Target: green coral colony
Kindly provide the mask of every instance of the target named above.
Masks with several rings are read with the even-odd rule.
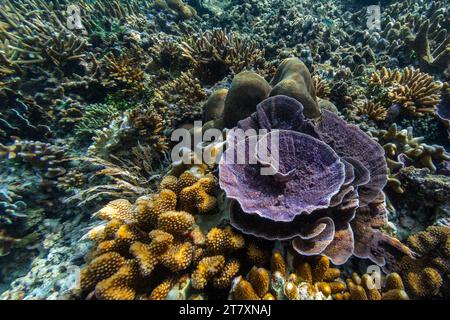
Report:
[[[289,300],[381,300],[446,299],[450,298],[450,66],[450,8],[448,0],[382,1],[379,20],[368,8],[372,1],[340,0],[228,0],[224,1],[166,0],[0,0],[0,271],[0,299],[180,300],[184,299]],[[270,178],[255,174],[255,165],[229,165],[219,149],[234,144],[236,128],[268,129],[267,136],[280,135],[280,169]],[[202,142],[202,148],[219,160],[210,164],[187,147],[182,150],[190,161],[174,162],[170,154],[177,142],[170,138],[176,129],[184,129],[190,136],[214,129],[224,140]],[[374,287],[372,269],[378,267],[381,285]],[[257,134],[258,148],[264,136]]]

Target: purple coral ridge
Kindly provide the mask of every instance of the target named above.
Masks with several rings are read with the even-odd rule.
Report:
[[[227,137],[228,148],[221,160],[219,167],[220,184],[230,199],[230,220],[233,226],[245,233],[270,240],[292,240],[292,246],[299,253],[305,255],[325,254],[336,264],[343,264],[353,255],[356,243],[360,255],[371,259],[380,264],[385,264],[390,259],[383,259],[368,252],[377,253],[379,241],[371,241],[370,235],[352,228],[363,228],[367,215],[358,218],[359,208],[364,208],[364,213],[370,212],[369,204],[383,195],[382,190],[387,181],[387,166],[382,147],[354,125],[350,125],[331,112],[324,111],[320,120],[316,123],[303,117],[303,107],[297,100],[284,96],[275,96],[262,101],[251,116],[239,122],[237,127],[230,131]],[[266,162],[260,160],[261,141],[272,147],[267,148],[270,155],[273,150],[273,143],[267,143],[272,136],[278,136],[278,154],[279,166],[273,175],[261,175],[261,169],[268,166]],[[256,145],[249,143],[255,136],[244,136],[236,134],[240,130],[259,130],[264,129],[270,133],[256,135]],[[242,149],[246,159],[256,158],[256,163],[237,164],[230,160],[235,160]],[[393,240],[394,251],[408,252],[405,248]],[[384,241],[380,252],[388,252],[390,241]]]

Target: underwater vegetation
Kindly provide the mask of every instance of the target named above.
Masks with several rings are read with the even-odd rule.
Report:
[[[381,300],[448,299],[450,278],[450,131],[449,1],[381,1],[380,27],[369,26],[366,1],[256,0],[198,1],[176,0],[102,0],[90,1],[0,0],[0,249],[0,299],[179,300]],[[183,161],[176,160],[178,132],[193,139],[182,147]],[[264,157],[278,150],[277,167]],[[203,156],[208,152],[215,161],[209,163]],[[272,170],[270,175],[261,174],[263,168]]]

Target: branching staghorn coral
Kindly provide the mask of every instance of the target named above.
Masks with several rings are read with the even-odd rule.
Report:
[[[401,168],[412,165],[417,168],[428,168],[432,172],[436,172],[436,165],[444,161],[450,160],[450,157],[442,146],[434,145],[430,145],[423,143],[423,137],[414,137],[411,128],[400,130],[394,122],[387,130],[373,130],[369,133],[377,139],[384,149],[389,171],[388,185],[393,188],[396,192],[403,193],[404,191],[399,180],[395,177],[395,173]]]
[[[265,54],[264,50],[259,49],[256,43],[248,39],[243,38],[235,33],[229,33],[225,30],[217,30],[207,31],[203,33],[187,39],[180,45],[183,52],[183,56],[191,62],[196,71],[196,74],[205,82],[212,83],[230,74],[236,74],[245,70],[254,70],[264,76],[269,76],[273,74],[274,70],[264,58]]]
[[[403,112],[409,115],[420,116],[426,113],[433,112],[440,101],[440,91],[443,84],[433,81],[433,77],[427,74],[411,68],[407,68],[401,71],[384,68],[372,74],[370,81],[370,85],[375,86],[382,86],[388,89],[388,97],[392,103],[400,105]]]
[[[152,63],[157,67],[165,67],[171,70],[177,70],[186,64],[182,56],[182,52],[176,38],[175,38],[163,33],[158,33],[153,40],[153,45],[149,48],[149,52],[150,56],[153,60]]]
[[[80,30],[70,30],[67,21],[67,16],[73,13],[67,11],[71,2],[64,0],[56,2],[49,2],[41,0],[28,0],[12,1],[6,0],[2,2],[3,9],[0,18],[0,39],[5,47],[10,49],[13,64],[24,65],[45,62],[47,58],[59,65],[62,60],[72,60],[81,58],[86,44],[84,38],[75,33],[93,33],[96,29],[105,28],[116,21],[124,20],[129,16],[138,16],[140,10],[151,7],[146,1],[136,0],[128,1],[126,5],[119,0],[109,1],[78,1],[77,5],[83,14],[83,24],[74,26]],[[61,41],[66,36],[67,40]]]
[[[180,76],[161,85],[161,87],[155,89],[154,96],[152,100],[152,104],[159,113],[164,116],[164,121],[171,124],[175,127],[180,124],[191,123],[195,120],[201,118],[202,109],[200,104],[206,97],[206,92],[200,84],[198,79],[194,76],[192,72],[188,71],[180,73]]]
[[[105,55],[103,63],[104,67],[105,76],[102,83],[106,87],[115,88],[122,90],[126,93],[138,94],[145,88],[144,76],[145,74],[142,66],[144,57],[143,56],[142,50],[135,48],[133,50],[121,53],[118,57],[111,53]]]

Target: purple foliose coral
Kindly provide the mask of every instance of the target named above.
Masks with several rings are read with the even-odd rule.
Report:
[[[284,96],[275,96],[265,100],[258,105],[255,113],[238,123],[237,127],[230,131],[227,138],[228,148],[219,165],[220,185],[230,199],[230,220],[233,226],[245,233],[270,240],[292,240],[293,249],[304,255],[326,254],[334,264],[343,264],[353,255],[370,259],[383,266],[392,260],[387,253],[412,254],[409,250],[398,241],[381,233],[378,229],[384,225],[386,213],[383,190],[387,180],[387,167],[382,147],[354,125],[350,125],[331,112],[325,110],[316,124],[303,116],[303,107],[297,100]],[[261,170],[271,166],[273,174],[262,174]],[[246,161],[235,161],[240,157],[244,157]]]

